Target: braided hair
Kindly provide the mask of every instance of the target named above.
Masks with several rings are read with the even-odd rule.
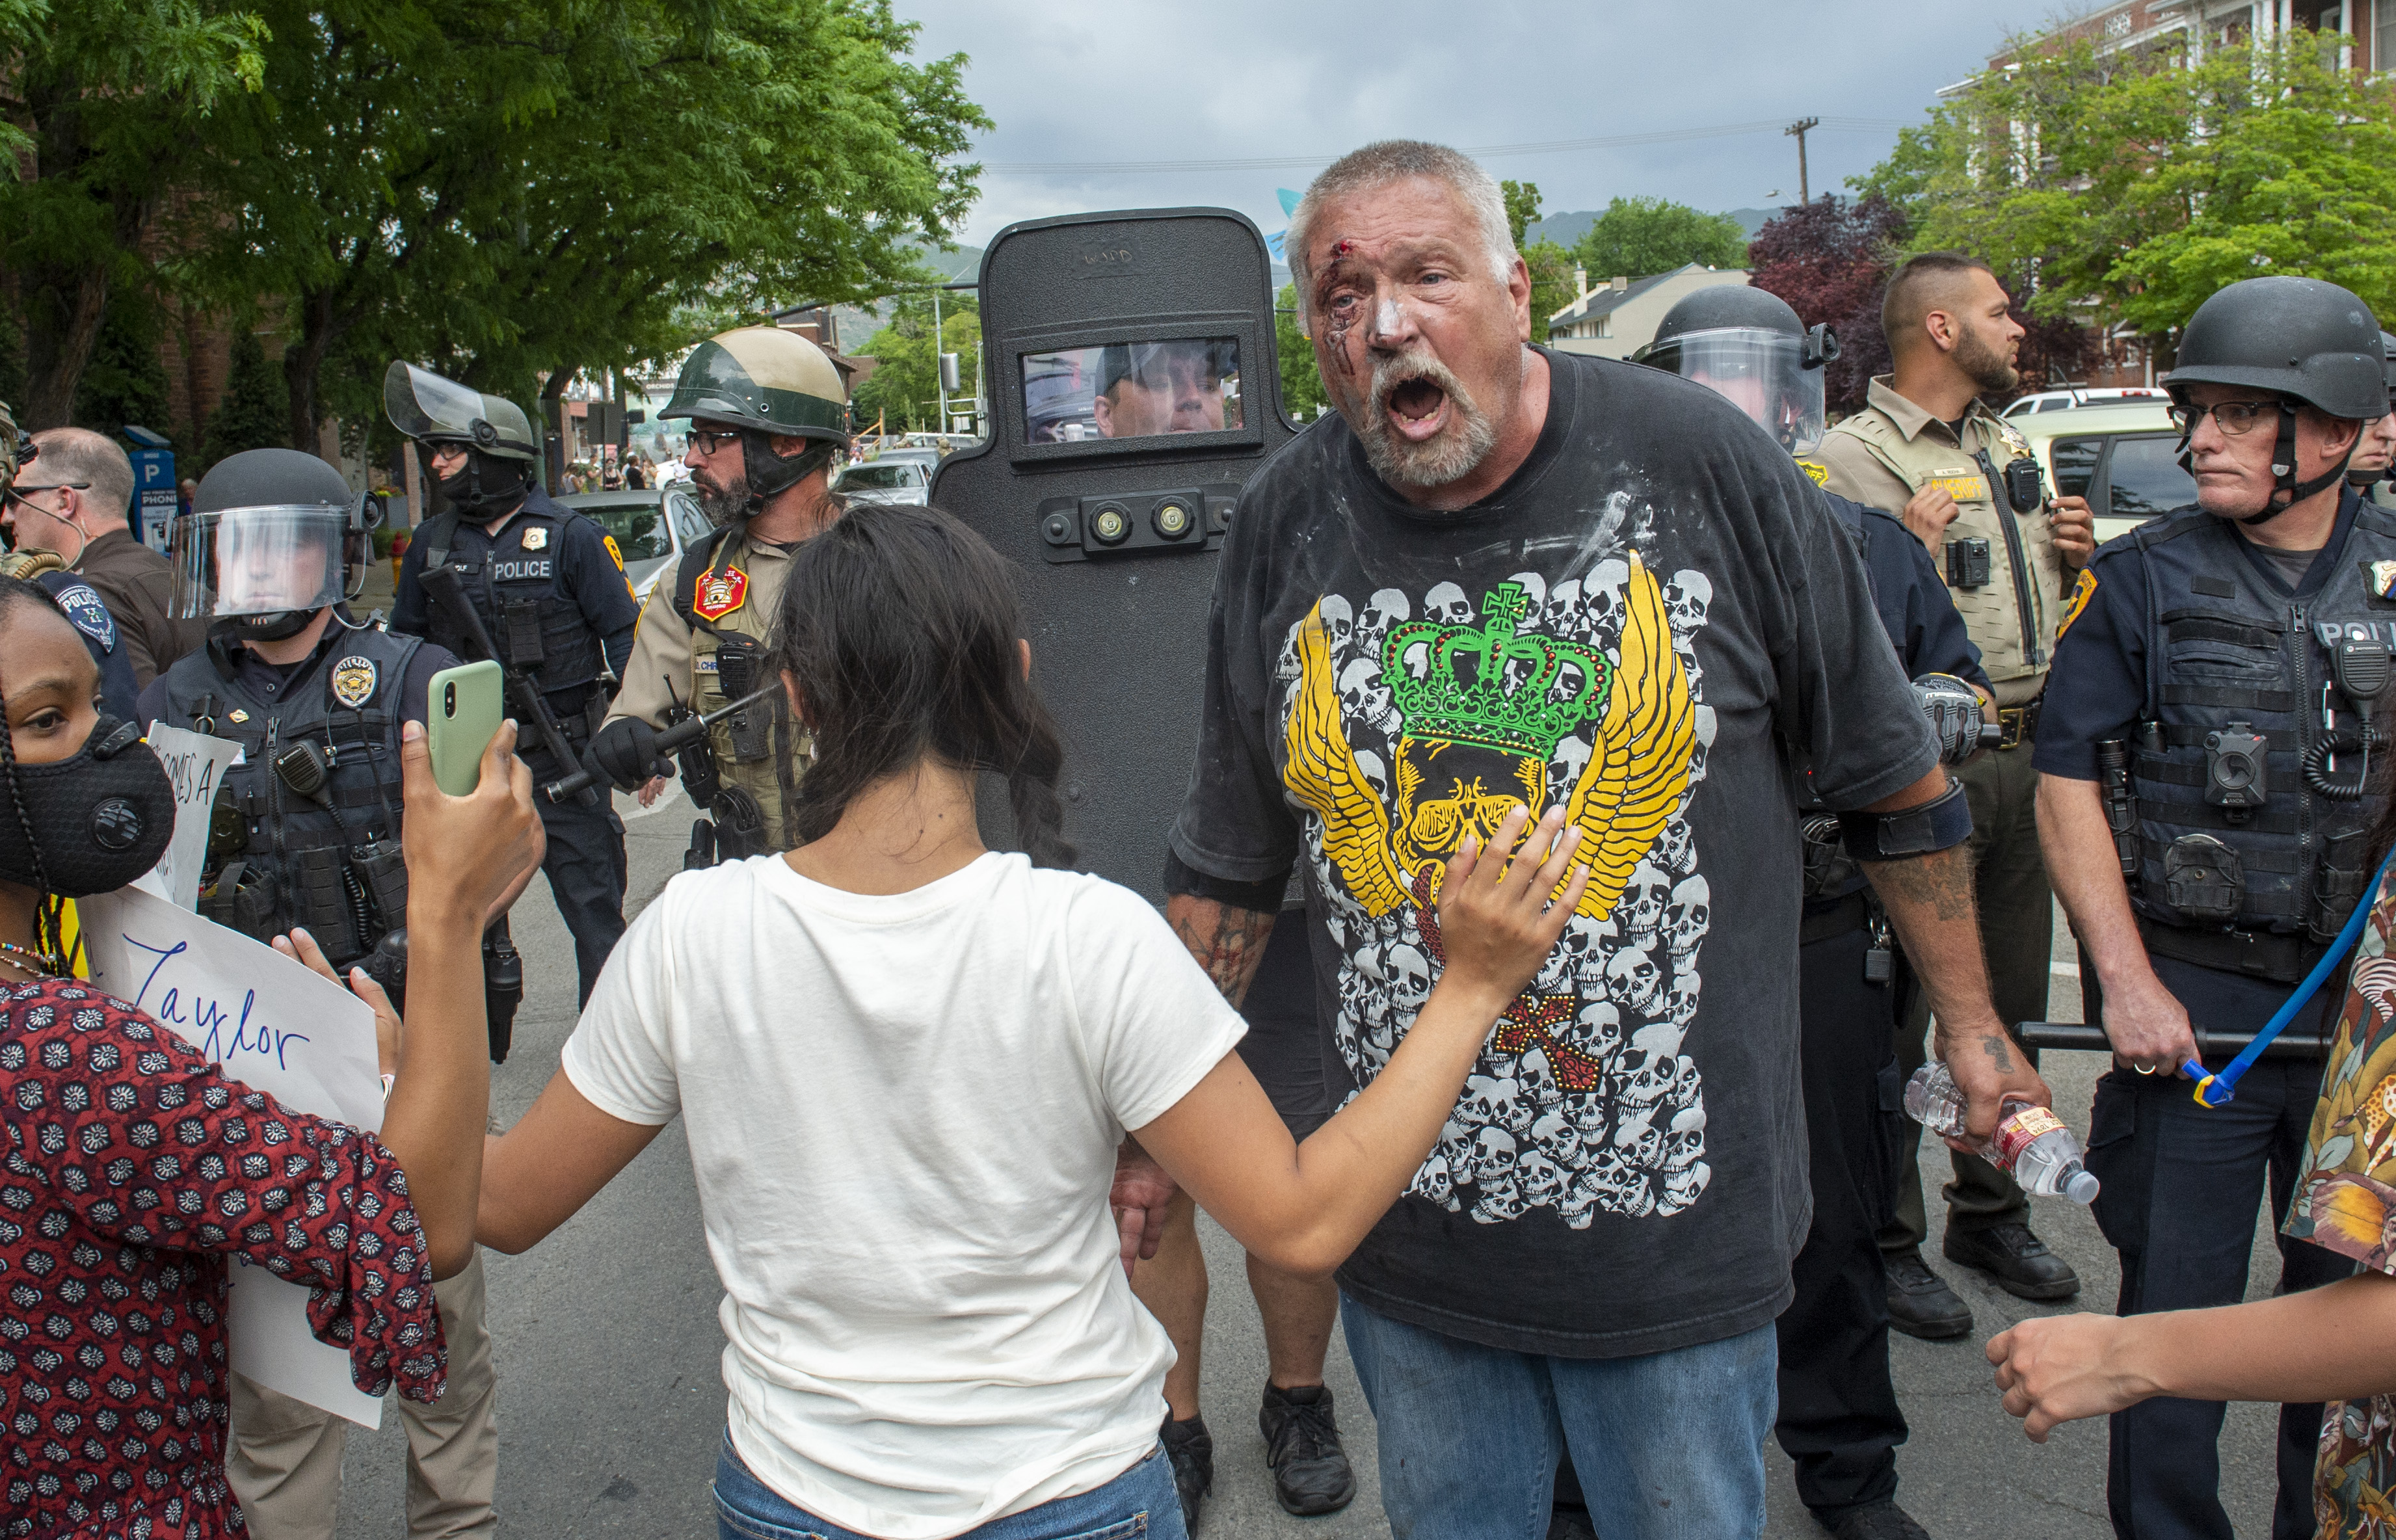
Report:
[[[1064,751],[1054,720],[1021,671],[1018,644],[1023,631],[1011,567],[978,535],[937,507],[857,505],[798,550],[784,587],[769,648],[772,665],[795,679],[807,710],[818,752],[807,773],[785,792],[786,827],[796,843],[829,834],[851,802],[877,780],[908,769],[928,754],[948,765],[1005,777],[1018,845],[1040,867],[1071,868],[1078,855],[1064,836],[1062,809],[1056,789]]]

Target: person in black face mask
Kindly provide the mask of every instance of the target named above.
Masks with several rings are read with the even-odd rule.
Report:
[[[503,398],[475,392],[404,362],[393,362],[385,378],[386,408],[393,426],[424,445],[446,508],[419,529],[402,563],[390,630],[423,638],[473,660],[491,656],[541,696],[563,747],[543,742],[548,730],[522,707],[528,761],[543,784],[574,773],[624,673],[639,616],[615,542],[593,519],[557,504],[528,479],[538,462],[537,442],[524,411]],[[586,1001],[624,925],[621,906],[628,877],[622,825],[602,788],[579,800],[539,803],[549,840],[546,870],[553,898],[576,943],[580,999]],[[441,599],[428,590],[425,576],[446,568],[458,578],[453,598]],[[459,607],[468,605],[490,646],[486,650]]]

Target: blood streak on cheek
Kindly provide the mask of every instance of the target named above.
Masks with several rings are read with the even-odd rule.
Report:
[[[1333,317],[1326,326],[1324,339],[1340,374],[1344,377],[1352,375],[1354,371],[1346,345],[1349,334],[1354,324],[1353,313]],[[1342,275],[1343,259],[1353,250],[1353,242],[1340,241],[1333,248],[1335,260],[1324,276],[1318,293],[1316,303],[1318,310],[1324,308],[1328,296]]]

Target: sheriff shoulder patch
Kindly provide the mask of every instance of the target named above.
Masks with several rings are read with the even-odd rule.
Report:
[[[361,709],[374,695],[378,682],[378,669],[373,660],[361,655],[351,655],[339,660],[331,671],[330,685],[332,695],[342,706],[353,710]]]
[[[718,620],[740,607],[745,601],[748,579],[745,571],[735,567],[708,573],[699,583],[693,601],[695,614],[712,622]]]
[[[549,542],[550,531],[546,525],[531,525],[524,530],[521,538],[521,549],[527,551],[538,551],[545,549]]]
[[[1826,487],[1830,472],[1825,463],[1800,456],[1796,458],[1796,463],[1801,470],[1817,487]]]
[[[2093,570],[2083,569],[2080,572],[2077,585],[2069,598],[2057,626],[2057,636],[2059,641],[2083,611],[2098,587],[2098,579]],[[2384,564],[2393,567],[2396,564]]]
[[[619,572],[624,571],[625,564],[619,547],[612,535],[603,534],[603,540],[606,551]]]
[[[111,615],[96,591],[85,583],[73,583],[59,589],[53,596],[74,626],[100,645],[103,652],[113,653],[116,643],[116,632]]]

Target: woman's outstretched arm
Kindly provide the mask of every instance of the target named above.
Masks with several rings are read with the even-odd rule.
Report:
[[[486,1139],[483,1163],[483,1187],[476,1228],[479,1241],[512,1255],[537,1244],[594,1196],[659,1133],[664,1125],[639,1124],[614,1117],[592,1105],[560,1069],[530,1109],[505,1135]]]

